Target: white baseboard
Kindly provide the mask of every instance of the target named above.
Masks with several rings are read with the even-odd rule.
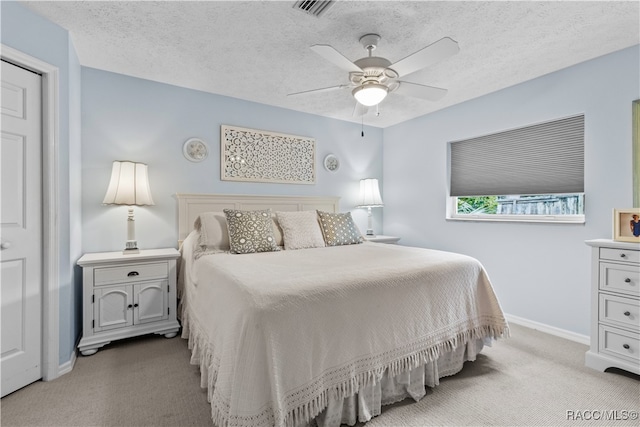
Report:
[[[580,334],[538,322],[505,313],[505,317],[507,321],[516,324],[556,336],[586,345],[590,345],[590,336]]]
[[[59,376],[61,376],[68,373],[72,371],[73,367],[74,367],[77,356],[77,352],[74,350],[71,356],[70,360],[60,365],[59,364],[58,372]]]
[[[77,357],[77,350],[78,344],[82,335],[80,335],[74,347],[70,360],[64,363],[59,365],[58,370],[58,377],[68,373],[71,372],[74,367]]]

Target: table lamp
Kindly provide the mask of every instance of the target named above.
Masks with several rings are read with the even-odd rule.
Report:
[[[123,254],[132,254],[139,253],[135,236],[135,224],[133,206],[145,206],[154,205],[150,190],[146,164],[127,161],[113,161],[111,179],[105,196],[103,202],[106,205],[125,205],[129,206],[127,224],[127,240]]]
[[[362,208],[366,207],[368,210],[368,227],[366,231],[366,236],[374,236],[372,225],[372,214],[371,207],[383,207],[384,205],[380,195],[378,180],[373,178],[368,178],[360,180],[360,190],[357,207]]]

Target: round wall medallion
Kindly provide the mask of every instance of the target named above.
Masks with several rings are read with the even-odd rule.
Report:
[[[190,138],[184,143],[183,148],[183,153],[185,157],[189,160],[193,162],[199,162],[205,159],[208,155],[208,148],[205,142],[198,138]]]
[[[333,172],[337,171],[339,169],[340,163],[338,159],[335,155],[331,154],[328,154],[324,159],[324,166],[326,170]]]

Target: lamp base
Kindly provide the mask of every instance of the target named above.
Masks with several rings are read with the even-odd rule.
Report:
[[[367,228],[366,232],[366,236],[371,237],[375,236],[374,232],[373,231],[372,212],[372,211],[371,207],[368,207],[368,215],[367,213],[368,219]]]
[[[137,240],[129,240],[127,241],[126,242],[126,246],[123,252],[124,255],[141,253],[137,246]]]

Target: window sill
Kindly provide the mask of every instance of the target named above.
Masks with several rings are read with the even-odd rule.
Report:
[[[558,216],[548,215],[516,215],[454,215],[452,216],[447,216],[445,220],[452,221],[464,221],[487,222],[514,222],[537,223],[579,224],[585,224],[585,215]]]

